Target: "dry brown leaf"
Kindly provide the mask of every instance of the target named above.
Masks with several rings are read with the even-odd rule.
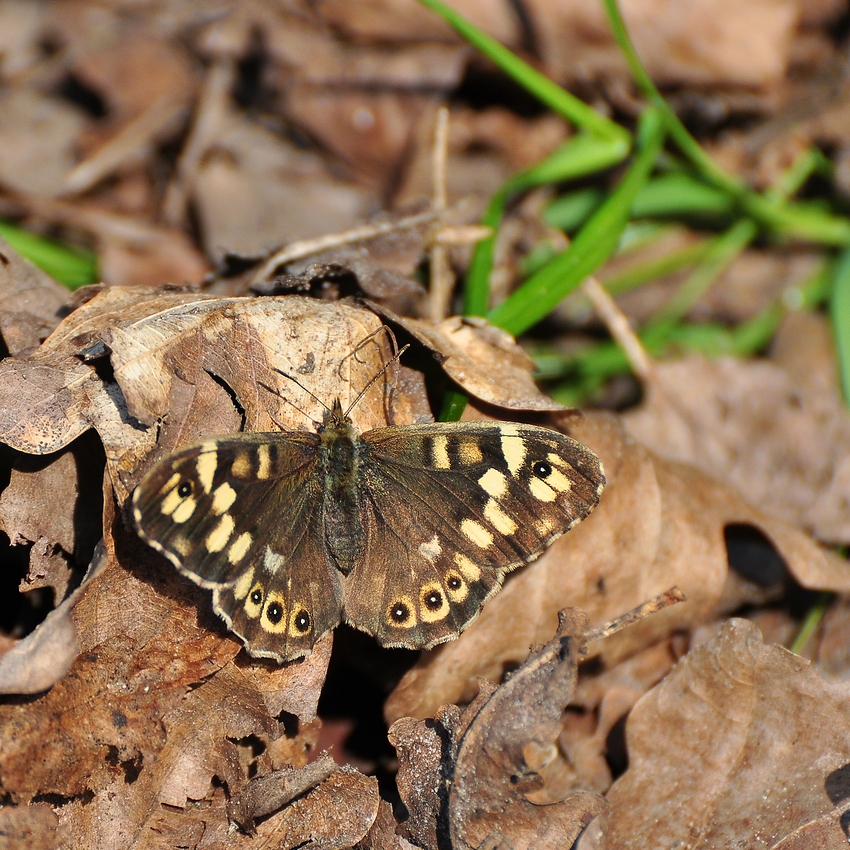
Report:
[[[14,547],[31,545],[28,573],[19,586],[22,593],[42,587],[52,588],[57,601],[64,598],[75,567],[86,567],[91,552],[102,535],[102,453],[97,442],[83,436],[66,450],[47,456],[40,457],[2,449],[0,457],[8,483],[0,495],[0,527]]]
[[[448,830],[453,847],[509,846],[521,850],[528,847],[558,848],[569,845],[604,805],[601,797],[585,791],[559,796],[546,787],[546,772],[557,751],[555,743],[561,730],[563,711],[574,691],[577,663],[583,652],[587,617],[574,609],[562,612],[557,633],[547,644],[532,651],[522,666],[500,687],[482,681],[479,695],[462,715],[454,705],[441,709],[434,721],[399,720],[390,729],[390,739],[399,754],[398,786],[410,816],[403,826],[408,837],[429,850],[442,846],[440,836]]]
[[[277,137],[262,127],[234,114],[221,129],[197,174],[194,193],[207,254],[218,260],[228,251],[254,255],[269,251],[290,239],[303,238],[344,230],[365,219],[374,203],[371,194],[354,183],[333,177],[322,159],[312,152],[301,150]]]
[[[653,78],[667,85],[773,87],[781,80],[789,60],[789,48],[801,5],[795,0],[763,0],[742,6],[729,0],[669,3],[642,1],[628,3],[622,12],[641,56]],[[605,77],[610,83],[625,72],[625,62],[616,48],[601,7],[572,0],[553,3],[542,0],[529,0],[526,14],[547,73],[559,81]],[[447,39],[446,25],[435,15],[426,15],[415,0],[372,0],[365,9],[354,9],[343,0],[323,0],[317,5],[323,16],[340,29],[372,41]],[[508,14],[503,5],[493,0],[455,0],[453,8],[512,49],[523,49],[523,33],[516,18]]]
[[[659,364],[642,407],[624,417],[630,431],[641,441],[664,456],[692,463],[713,475],[728,481],[755,505],[779,517],[811,529],[821,539],[833,542],[850,542],[850,417],[833,388],[803,383],[795,384],[783,369],[767,361],[743,361],[727,358],[711,361],[694,357],[682,361]]]
[[[5,806],[0,809],[0,842],[5,850],[15,850],[19,848],[29,850],[55,850],[55,848],[67,846],[66,842],[67,836],[59,826],[59,820],[47,802],[26,806]]]
[[[65,179],[75,162],[75,148],[85,123],[82,112],[59,98],[49,97],[34,90],[19,86],[4,93],[0,101],[0,149],[4,150],[0,162],[0,182],[4,186],[26,194],[52,196],[60,192]]]
[[[530,411],[562,411],[564,407],[539,391],[532,377],[533,363],[510,335],[481,319],[452,317],[436,324],[392,315],[391,320],[399,324],[439,357],[443,369],[456,383],[483,402],[510,409]]]
[[[334,300],[334,296],[328,297],[327,289],[335,290],[336,297],[342,297],[350,291],[360,292],[372,301],[402,315],[415,314],[426,292],[421,284],[410,275],[402,274],[370,258],[376,247],[371,240],[367,246],[341,248],[316,254],[306,261],[287,263],[285,275],[277,272],[271,280],[253,280],[250,287],[253,292],[270,295],[291,292],[305,292],[318,287],[323,297]],[[420,257],[425,248],[424,240],[420,241]]]
[[[602,458],[608,483],[603,498],[591,517],[555,544],[540,559],[512,576],[475,622],[457,641],[426,653],[402,679],[385,706],[387,718],[433,716],[440,704],[469,702],[477,675],[497,681],[523,658],[529,646],[545,640],[559,609],[569,602],[581,605],[594,623],[606,621],[677,584],[689,601],[652,617],[594,647],[608,667],[678,630],[686,630],[748,600],[750,590],[730,573],[724,530],[730,526],[751,526],[766,537],[797,581],[807,587],[847,591],[850,587],[850,570],[843,560],[823,550],[802,532],[747,505],[734,491],[693,467],[659,459],[630,439],[616,419],[602,415],[588,415],[569,424],[569,433]]]
[[[756,627],[744,620],[729,620],[714,639],[692,651],[663,682],[636,705],[628,721],[629,769],[609,791],[610,817],[609,846],[620,848],[671,847],[685,844],[695,847],[760,846],[774,848],[847,846],[842,814],[850,801],[847,776],[850,759],[850,730],[847,719],[848,685],[827,685],[806,661],[778,646],[764,645]]]
[[[341,850],[352,846],[364,838],[376,819],[380,799],[377,779],[366,776],[349,767],[344,767],[333,774],[307,795],[297,800],[277,815],[263,822],[257,829],[257,839],[262,845],[271,845],[284,850],[303,847],[307,850]]]
[[[13,356],[25,356],[33,351],[52,331],[60,320],[60,311],[68,305],[69,293],[66,289],[15,251],[5,240],[0,237],[0,317],[0,331],[8,353]]]
[[[362,182],[373,186],[383,194],[395,190],[399,172],[406,164],[417,125],[422,118],[432,119],[434,108],[461,80],[468,51],[465,46],[430,43],[408,45],[403,48],[337,44],[327,45],[306,59],[294,73],[288,68],[281,82],[286,94],[283,107],[291,119],[351,166]]]

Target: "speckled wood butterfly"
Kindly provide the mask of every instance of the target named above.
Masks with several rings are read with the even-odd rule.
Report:
[[[547,428],[499,422],[469,422],[383,427],[360,433],[337,400],[314,432],[245,433],[213,438],[178,451],[158,463],[141,482],[133,495],[133,516],[140,535],[195,583],[213,589],[214,608],[254,655],[286,661],[308,654],[319,639],[343,620],[391,647],[428,648],[457,636],[477,615],[485,601],[499,590],[507,572],[537,558],[552,542],[589,514],[597,503],[605,481],[599,458],[575,440]]]

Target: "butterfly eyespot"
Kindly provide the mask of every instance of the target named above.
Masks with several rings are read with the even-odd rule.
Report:
[[[443,604],[443,595],[438,591],[432,590],[423,595],[423,602],[426,608],[430,611],[435,611],[440,609]]]
[[[469,587],[465,580],[458,572],[452,570],[445,573],[445,583],[449,600],[456,604],[465,601],[469,593]]]
[[[389,617],[393,625],[400,626],[406,626],[413,625],[414,619],[412,609],[407,602],[397,601],[390,606],[389,611]]]
[[[282,620],[284,613],[283,605],[275,601],[268,606],[266,613],[266,617],[273,625],[277,625]]]
[[[550,477],[553,471],[552,466],[548,461],[539,461],[534,462],[532,465],[532,472],[536,477],[544,479]]]
[[[193,491],[193,487],[192,482],[188,480],[183,480],[180,484],[177,489],[178,495],[182,498],[186,498],[191,495]]]
[[[292,621],[293,626],[296,632],[303,635],[308,633],[311,628],[311,621],[309,613],[306,610],[302,609],[295,612]]]
[[[250,599],[253,604],[258,606],[262,603],[263,599],[263,592],[259,589],[254,589],[250,595]]]

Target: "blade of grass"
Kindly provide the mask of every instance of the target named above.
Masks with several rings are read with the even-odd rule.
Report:
[[[466,40],[474,46],[521,86],[556,113],[578,127],[591,131],[603,138],[620,141],[628,150],[631,135],[623,128],[577,98],[525,62],[497,41],[485,33],[456,11],[440,0],[419,0],[422,4],[436,12]]]
[[[808,239],[817,243],[839,246],[850,245],[850,222],[846,218],[830,215],[799,204],[782,204],[771,198],[754,193],[744,184],[726,173],[716,165],[690,134],[666,102],[639,59],[622,18],[617,0],[603,0],[611,29],[638,86],[649,102],[665,112],[671,139],[683,154],[705,178],[734,198],[746,212],[766,228],[784,236]]]
[[[726,232],[712,241],[712,247],[708,254],[695,270],[683,283],[675,294],[661,310],[657,312],[646,329],[647,333],[658,333],[663,327],[670,327],[679,322],[693,307],[735,258],[750,244],[757,234],[757,225],[750,219],[741,219]]]
[[[650,108],[642,114],[638,130],[638,153],[617,188],[594,214],[574,240],[570,248],[545,266],[528,280],[508,298],[488,314],[488,319],[516,336],[540,321],[614,252],[627,222],[635,195],[648,178],[664,139],[665,125],[660,111]]]
[[[585,176],[616,165],[624,159],[628,152],[628,146],[620,140],[602,139],[583,133],[570,139],[542,161],[512,177],[493,195],[480,223],[491,228],[494,235],[477,243],[467,274],[463,307],[464,315],[485,315],[489,306],[489,283],[497,232],[510,197],[515,193],[539,186]]]
[[[830,311],[840,372],[843,397],[846,405],[850,406],[850,248],[840,256],[835,270],[830,307]]]
[[[37,235],[8,222],[0,221],[0,235],[20,254],[52,277],[72,290],[78,287],[97,281],[97,257],[91,252],[69,247]]]

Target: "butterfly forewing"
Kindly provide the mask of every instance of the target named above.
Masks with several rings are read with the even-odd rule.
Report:
[[[319,637],[339,623],[342,613],[342,579],[325,557],[322,509],[322,475],[318,465],[318,434],[303,432],[235,435],[213,439],[177,452],[155,466],[136,489],[133,500],[133,518],[142,537],[171,560],[179,570],[200,585],[214,588],[214,609],[245,642],[253,655],[290,659],[307,653]]]
[[[598,458],[581,444],[547,428],[499,423],[455,423],[374,430],[363,435],[364,457],[360,479],[362,502],[367,505],[369,534],[364,563],[383,562],[385,570],[356,570],[346,581],[345,617],[354,625],[376,635],[386,645],[418,647],[435,645],[456,635],[476,616],[485,600],[498,590],[507,572],[539,556],[550,543],[587,515],[597,503],[605,480]],[[399,494],[390,502],[387,493]]]

